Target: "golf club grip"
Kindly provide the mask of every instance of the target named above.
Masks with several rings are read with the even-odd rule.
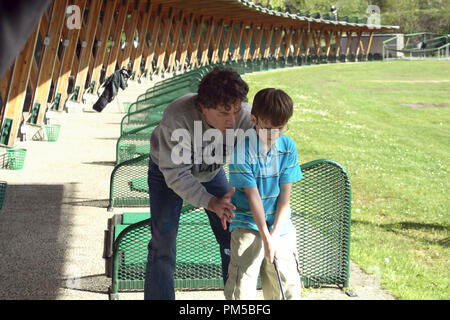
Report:
[[[286,299],[282,285],[281,279],[278,267],[278,262],[276,258],[275,257],[273,262],[275,269],[279,285],[281,293],[282,299],[282,300],[286,300]]]

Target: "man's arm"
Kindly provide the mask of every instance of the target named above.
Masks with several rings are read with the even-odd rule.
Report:
[[[255,221],[264,244],[265,256],[269,258],[272,263],[275,255],[276,256],[275,249],[272,242],[272,236],[268,229],[265,218],[265,214],[264,209],[260,195],[257,187],[252,187],[250,188],[244,188],[249,204],[252,215]]]
[[[231,203],[231,195],[235,192],[232,190],[223,197],[219,198],[215,197],[207,192],[206,188],[191,174],[192,164],[175,164],[172,158],[172,151],[178,144],[185,149],[189,151],[191,147],[189,139],[185,139],[180,143],[171,139],[171,129],[160,123],[158,140],[159,150],[159,168],[163,175],[167,186],[180,196],[184,200],[195,206],[203,207],[216,213],[221,220],[231,222],[231,218],[235,215],[230,211],[236,209]]]

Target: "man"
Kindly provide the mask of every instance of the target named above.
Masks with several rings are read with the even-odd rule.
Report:
[[[230,190],[222,165],[224,157],[232,150],[236,141],[227,139],[227,129],[241,129],[245,131],[252,127],[250,116],[251,107],[246,101],[248,86],[235,71],[228,69],[216,68],[202,79],[197,94],[188,94],[172,102],[165,111],[161,122],[153,132],[151,138],[148,178],[150,201],[152,238],[149,244],[149,250],[144,295],[144,299],[174,299],[174,277],[176,254],[176,240],[181,209],[184,201],[196,206],[205,208],[214,234],[219,245],[222,263],[223,281],[226,282],[228,274],[230,235],[226,221],[230,222],[235,208],[230,201],[235,189]],[[212,142],[203,138],[212,131],[216,138]],[[222,155],[222,161],[211,162],[211,156],[217,159],[214,155]],[[222,138],[217,140],[217,133]]]

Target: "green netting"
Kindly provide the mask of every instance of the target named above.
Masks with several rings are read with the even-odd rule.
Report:
[[[133,180],[139,178],[141,181],[147,178],[149,155],[147,154],[133,159],[122,162],[115,167],[111,175],[110,182],[110,203],[109,207],[110,211],[114,207],[149,207],[149,196],[147,192],[143,192],[140,188],[136,189],[133,185]]]
[[[177,242],[177,261],[174,278],[176,288],[212,288],[223,287],[220,253],[219,247],[212,232],[207,216],[203,209],[199,209],[192,206],[185,206],[181,212]],[[114,244],[113,291],[132,289],[143,289],[148,251],[147,247],[151,237],[150,226],[150,220],[145,220],[134,225],[121,225],[114,227],[121,232]]]
[[[292,219],[297,231],[297,246],[302,273],[301,277],[305,286],[332,285],[348,286],[349,274],[351,187],[347,172],[337,163],[330,160],[318,160],[302,165],[303,179],[294,184],[291,197]],[[177,260],[175,278],[176,288],[217,288],[223,288],[221,276],[221,266],[218,246],[213,235],[206,215],[203,210],[188,206],[181,214],[179,231],[177,241]],[[149,219],[130,225],[121,225],[118,229],[123,230],[114,245],[113,291],[132,289],[143,289],[147,255],[147,246],[151,237],[149,229]],[[142,213],[132,213],[125,219],[131,223],[138,221],[145,217]]]
[[[132,159],[141,155],[148,154],[150,153],[150,137],[152,133],[156,126],[156,122],[137,128],[128,130],[128,132],[123,134],[117,141],[116,154],[116,159],[118,165],[124,161]]]
[[[163,116],[164,111],[169,103],[164,103],[157,105],[148,107],[138,111],[125,115],[121,122],[121,135],[128,133],[133,130],[141,128],[152,124],[154,125],[160,122]]]

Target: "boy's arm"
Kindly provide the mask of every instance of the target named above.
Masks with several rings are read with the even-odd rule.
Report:
[[[285,217],[287,211],[288,211],[289,207],[290,195],[292,188],[292,183],[281,183],[280,186],[280,193],[278,197],[277,205],[276,210],[276,215],[273,227],[271,231],[271,235],[274,236],[278,236],[280,228],[278,227],[283,224]]]
[[[272,237],[268,229],[265,218],[265,214],[264,209],[260,195],[257,187],[252,187],[248,188],[244,188],[245,193],[248,199],[249,204],[252,215],[255,221],[264,244],[265,254],[270,260],[272,263],[275,255],[275,250],[272,244]]]

